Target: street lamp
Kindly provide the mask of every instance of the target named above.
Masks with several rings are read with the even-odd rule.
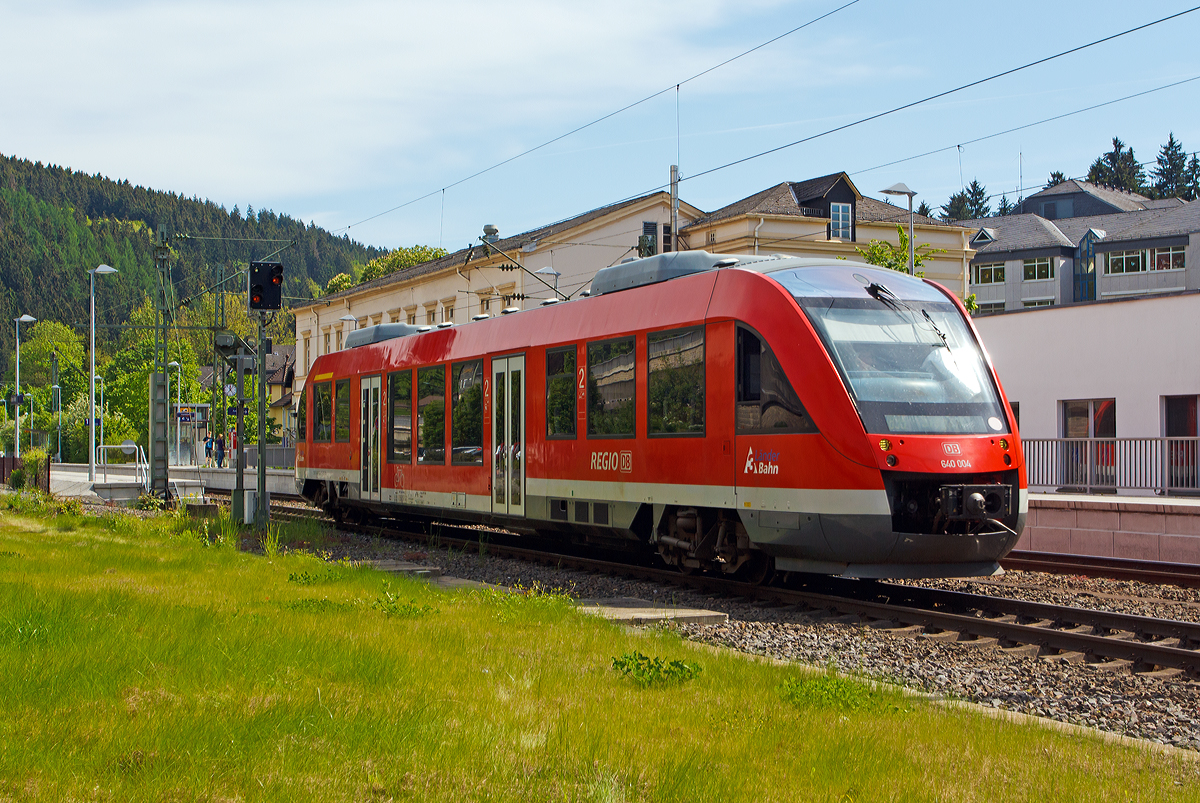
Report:
[[[100,424],[100,445],[104,446],[104,415],[105,411],[104,404],[104,378],[97,374],[93,374],[93,393],[94,391],[94,382],[98,380],[101,384],[100,395],[100,414],[99,418]],[[106,480],[107,482],[107,473]]]
[[[559,278],[562,274],[554,269],[552,266],[547,266],[533,272],[539,274],[553,276],[555,297],[557,300],[560,296],[558,288],[558,282]]]
[[[181,365],[176,361],[171,361],[168,365],[169,368],[174,368],[178,369],[177,382],[177,403],[175,412],[176,440],[176,465],[182,465],[180,446],[180,423],[179,419],[181,379]],[[169,404],[169,371],[167,377],[167,399]]]
[[[351,331],[356,331],[357,327],[357,318],[352,315],[348,313],[339,318],[338,320],[347,323],[354,323],[354,330]],[[339,346],[344,345],[345,341],[343,337]]]
[[[16,326],[16,367],[15,408],[15,434],[14,441],[16,458],[20,458],[20,323],[32,323],[38,319],[26,314],[14,319]],[[30,425],[32,438],[32,397],[31,400],[31,420]]]
[[[61,446],[62,444],[61,437],[62,418],[61,401],[61,387],[56,384],[51,387],[54,394],[54,403],[58,413],[58,446],[56,460],[57,464],[62,462]]]
[[[102,263],[97,268],[89,270],[90,278],[90,291],[91,331],[90,349],[91,357],[90,374],[93,378],[89,382],[89,482],[95,482],[96,445],[95,440],[95,356],[95,278],[96,274],[105,275],[118,273],[117,269]]]
[[[909,222],[909,230],[908,234],[909,242],[909,250],[908,271],[910,275],[915,275],[915,257],[913,227],[913,198],[917,193],[909,188],[903,183],[898,183],[890,187],[881,191],[884,195],[906,195],[908,200]]]

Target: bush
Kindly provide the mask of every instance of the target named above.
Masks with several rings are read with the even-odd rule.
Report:
[[[48,457],[45,451],[38,449],[32,449],[25,452],[22,456],[22,468],[25,482],[32,487],[45,490],[49,488],[48,467]]]
[[[675,660],[665,661],[659,657],[650,657],[634,650],[612,660],[612,668],[631,678],[642,687],[680,684],[694,679],[703,670],[698,663]]]
[[[9,487],[14,490],[18,490],[24,488],[26,483],[26,478],[25,471],[21,468],[16,468],[11,471],[8,481]]]
[[[141,493],[133,506],[137,509],[147,511],[162,511],[165,507],[165,503],[163,499],[151,493]]]

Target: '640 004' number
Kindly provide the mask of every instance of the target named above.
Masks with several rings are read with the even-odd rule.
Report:
[[[971,461],[967,459],[943,459],[940,465],[944,468],[972,468]]]

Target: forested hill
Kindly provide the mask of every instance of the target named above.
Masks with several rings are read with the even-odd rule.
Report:
[[[23,314],[70,324],[89,320],[89,269],[106,262],[120,271],[119,275],[97,278],[97,319],[101,323],[122,324],[147,293],[155,281],[151,233],[163,224],[173,247],[172,279],[181,300],[212,284],[226,267],[266,256],[287,244],[268,240],[297,240],[277,256],[286,266],[284,296],[311,298],[310,280],[322,288],[330,278],[387,253],[268,210],[228,210],[210,201],[159,191],[0,154],[0,321],[10,322],[0,327],[0,377],[12,377],[15,333],[12,321]],[[107,341],[106,331],[98,329],[98,339]]]

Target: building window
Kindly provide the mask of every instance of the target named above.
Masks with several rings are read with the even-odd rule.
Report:
[[[412,447],[411,442],[411,388],[412,376],[411,371],[407,370],[389,374],[389,384],[391,415],[389,462],[405,464],[411,464]]]
[[[483,464],[483,422],[482,418],[483,366],[482,359],[469,362],[456,364],[452,366],[451,463],[457,465]]]
[[[1185,268],[1185,249],[1182,245],[1163,248],[1155,248],[1152,252],[1153,256],[1151,262],[1154,270],[1168,270],[1181,269]]]
[[[1027,308],[1046,307],[1051,306],[1055,303],[1053,299],[1029,299],[1023,301],[1023,307],[1029,309]]]
[[[642,236],[639,241],[639,248],[640,256],[651,256],[658,253],[657,244],[657,223],[653,222],[643,222],[643,229]]]
[[[436,366],[428,368],[419,369],[417,400],[419,412],[418,425],[418,463],[445,465],[445,366]]]
[[[1005,310],[1005,301],[993,301],[991,302],[982,302],[977,304],[977,308],[974,314],[979,315],[989,314],[1001,312]]]
[[[1147,270],[1147,250],[1130,250],[1128,251],[1114,251],[1107,254],[1105,262],[1105,273],[1110,275],[1143,272]]]
[[[455,311],[453,306],[447,306],[443,308],[443,321],[448,322],[453,322],[454,318],[454,311]]]
[[[1023,261],[1023,277],[1024,281],[1030,281],[1052,279],[1055,277],[1054,264],[1053,258],[1048,257],[1044,258],[1028,259]]]
[[[304,341],[305,371],[306,375],[308,373],[308,369],[311,368],[312,360],[313,356],[311,351],[310,336],[305,336]]]
[[[343,337],[343,329],[338,329],[336,333],[336,350],[340,351],[342,349]]]
[[[648,337],[647,390],[648,435],[703,435],[705,431],[705,371],[704,328],[698,328],[650,333]]]
[[[431,308],[427,310],[427,325],[432,325],[436,324],[436,308]]]
[[[707,232],[707,244],[712,245],[716,243],[716,234],[715,230],[711,230]]]
[[[587,408],[589,437],[630,437],[634,436],[635,410],[635,356],[634,339],[631,337],[587,344]]]
[[[576,364],[577,350],[575,345],[566,348],[556,349],[548,349],[546,356],[547,361],[546,376],[547,388],[546,417],[548,438],[572,439],[576,437]]]
[[[324,349],[322,353],[326,354],[330,353],[330,348],[331,336],[329,332],[325,332],[323,338],[324,336]]]
[[[350,379],[345,379],[336,381],[334,401],[335,405],[334,430],[335,442],[349,443],[350,439],[351,426],[350,421],[351,402],[350,385]]]
[[[1096,399],[1092,400],[1066,401],[1062,402],[1063,416],[1063,438],[1116,438],[1116,399]]]
[[[663,247],[662,249],[664,253],[672,251],[672,230],[670,224],[663,224],[663,232],[662,241]]]
[[[1166,415],[1165,434],[1167,438],[1180,437],[1194,438],[1198,436],[1197,417],[1197,395],[1165,397],[1165,411]]]
[[[1004,263],[973,265],[973,278],[972,283],[976,285],[995,284],[1003,284],[1005,281],[1005,267]]]
[[[490,313],[490,298],[482,298],[480,302],[480,307],[481,313]]]
[[[416,313],[407,313],[407,323],[410,325],[416,325]]]
[[[831,210],[830,239],[852,240],[852,205],[843,203],[832,203],[830,206]]]

